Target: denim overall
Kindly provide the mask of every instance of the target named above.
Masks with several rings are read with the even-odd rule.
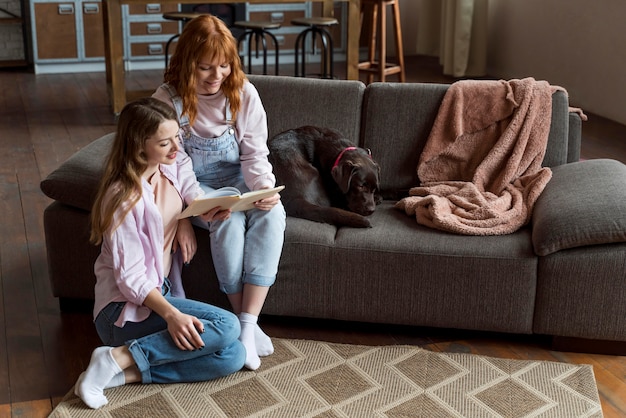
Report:
[[[233,212],[227,221],[213,221],[208,224],[213,261],[221,289],[225,294],[241,293],[244,283],[267,287],[274,283],[283,246],[286,216],[281,202],[269,211],[254,209],[241,212]],[[236,138],[229,104],[226,100],[225,119],[229,125],[225,132],[215,138],[203,138],[192,133],[187,115],[182,116],[182,100],[172,88],[165,85],[176,110],[183,135],[183,146],[193,163],[193,169],[202,188],[207,192],[226,186],[237,187],[243,194],[249,190],[244,181],[239,156],[239,145]],[[196,217],[193,223],[206,229],[207,223]]]

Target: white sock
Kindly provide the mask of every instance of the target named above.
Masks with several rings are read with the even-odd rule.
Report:
[[[125,385],[126,382],[124,372],[121,372],[117,374],[105,385],[105,389],[107,389]]]
[[[239,338],[246,350],[246,359],[243,365],[250,370],[257,370],[261,362],[256,348],[255,337],[255,332],[258,317],[247,313],[243,312],[239,314],[239,318],[241,326],[241,333]]]
[[[271,355],[274,351],[274,347],[270,337],[266,334],[263,331],[257,323],[255,330],[255,340],[257,352],[259,356],[266,356]]]
[[[104,395],[103,391],[106,386],[117,374],[122,373],[122,370],[112,356],[111,352],[113,348],[106,346],[95,348],[92,354],[90,362],[85,373],[81,375],[75,389],[75,394],[81,398],[86,405],[93,409],[97,409],[107,404],[108,400]]]
[[[117,374],[105,385],[104,389],[107,389],[125,385],[125,376],[123,372],[121,372]],[[78,379],[76,384],[75,385],[75,393],[78,397],[77,389],[82,383],[83,380],[86,372],[82,372]]]

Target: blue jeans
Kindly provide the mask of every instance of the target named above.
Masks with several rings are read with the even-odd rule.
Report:
[[[240,332],[239,321],[235,315],[223,309],[197,301],[166,296],[169,302],[182,312],[197,317],[204,325],[205,332],[200,334],[205,344],[204,348],[191,351],[180,350],[174,343],[167,329],[167,322],[153,311],[146,320],[139,323],[127,322],[123,328],[114,325],[124,306],[125,302],[113,302],[106,306],[96,317],[95,324],[98,334],[105,345],[114,346],[127,345],[142,375],[142,383],[172,383],[205,381],[228,375],[237,371],[243,367],[246,354],[245,349],[238,339]]]
[[[286,213],[280,202],[269,211],[254,209],[242,212],[233,212],[227,221],[214,221],[209,224],[198,218],[191,219],[194,224],[209,230],[212,256],[221,291],[227,294],[240,293],[245,283],[266,287],[274,285],[282,252],[286,222]],[[193,162],[194,171],[202,188],[207,192],[226,186],[235,187],[243,193],[250,191],[244,181],[239,158],[239,147],[234,135],[234,129],[228,129],[224,134],[211,140],[206,140],[193,135],[185,141],[185,149]]]
[[[212,256],[221,291],[227,294],[240,293],[245,283],[266,287],[273,285],[276,277],[284,240],[285,218],[285,212],[283,207],[280,203],[269,211],[265,211],[257,209],[232,213],[229,219],[225,221],[213,221],[208,226]]]

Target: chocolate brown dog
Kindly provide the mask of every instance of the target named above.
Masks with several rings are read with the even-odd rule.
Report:
[[[277,178],[277,184],[285,184],[285,188],[281,193],[281,199],[288,215],[339,226],[362,227],[371,227],[370,221],[365,217],[372,214],[382,199],[378,194],[380,169],[367,150],[357,147],[335,130],[311,126],[305,126],[280,133],[267,142],[270,151],[269,158]]]

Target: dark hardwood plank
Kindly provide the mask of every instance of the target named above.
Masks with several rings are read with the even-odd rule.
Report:
[[[4,72],[0,70],[0,112],[6,112],[12,109],[23,109],[25,104],[20,87],[23,79],[29,75],[22,72],[10,71]]]
[[[45,398],[47,399],[42,399],[34,400],[26,402],[19,402],[12,405],[11,415],[8,415],[8,417],[15,417],[13,418],[22,417],[47,417],[51,413],[52,409],[51,399]]]
[[[29,400],[46,398],[49,394],[45,380],[40,377],[45,367],[37,309],[30,272],[27,242],[24,229],[24,223],[17,176],[1,174],[0,181],[3,185],[3,190],[9,192],[2,200],[0,208],[6,219],[0,228],[0,234],[3,238],[0,250],[3,294],[9,296],[4,298],[5,317],[5,329],[6,335],[11,402],[20,402]]]

